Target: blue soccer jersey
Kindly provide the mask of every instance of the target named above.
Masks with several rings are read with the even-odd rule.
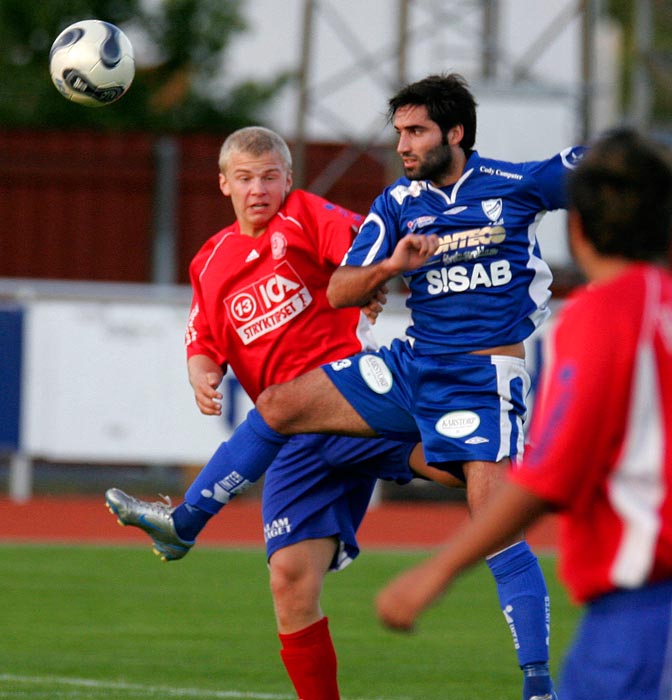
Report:
[[[541,257],[536,233],[544,212],[566,207],[565,175],[581,158],[584,148],[570,148],[545,161],[515,163],[483,158],[473,151],[458,182],[445,187],[437,187],[425,180],[413,181],[403,177],[385,190],[375,201],[344,261],[346,265],[365,266],[390,257],[399,239],[407,233],[437,234],[441,240],[439,250],[425,266],[404,275],[410,289],[407,305],[411,311],[412,324],[407,331],[417,353],[431,355],[472,351],[523,341],[549,314],[551,271]]]

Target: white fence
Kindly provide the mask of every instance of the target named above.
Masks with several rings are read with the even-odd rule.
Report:
[[[11,461],[9,495],[16,500],[27,500],[32,492],[32,461],[38,458],[56,462],[117,463],[201,464],[207,461],[218,444],[227,438],[252,405],[233,376],[227,376],[223,383],[223,418],[205,417],[198,411],[188,382],[183,341],[190,299],[188,288],[150,285],[125,285],[54,283],[0,279],[0,297],[18,304],[24,311],[24,328],[21,355],[19,443]],[[408,319],[401,299],[392,299],[376,325],[376,334],[381,344],[403,335]],[[535,341],[528,354],[533,371],[539,357]]]
[[[18,304],[24,313],[18,449],[13,456],[10,477],[10,496],[20,501],[30,497],[32,490],[32,461],[38,458],[56,462],[204,464],[221,441],[227,438],[252,405],[233,376],[226,376],[222,385],[224,417],[203,417],[196,407],[187,376],[183,339],[191,296],[188,288],[135,285],[56,283],[0,279],[0,297]],[[384,342],[403,333],[407,320],[402,305],[391,303],[399,309],[385,314],[377,325],[379,341]]]

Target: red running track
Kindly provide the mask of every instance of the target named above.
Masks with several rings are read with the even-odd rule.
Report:
[[[0,540],[20,542],[134,544],[147,543],[147,536],[136,528],[130,527],[122,528],[107,510],[101,493],[101,498],[81,497],[37,497],[25,503],[16,503],[6,498],[0,498]],[[442,503],[401,503],[393,502],[374,507],[368,513],[358,535],[362,548],[388,548],[405,549],[430,548],[449,538],[450,534],[468,515],[464,504]],[[263,546],[262,526],[259,501],[251,499],[241,499],[232,502],[210,521],[199,537],[199,544],[213,546]],[[555,549],[557,539],[557,524],[555,516],[546,516],[528,532],[528,541],[537,551]]]

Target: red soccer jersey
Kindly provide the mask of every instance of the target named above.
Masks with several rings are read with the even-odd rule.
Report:
[[[202,354],[211,357],[218,365],[229,366],[253,401],[267,385],[287,381],[324,363],[346,357],[365,348],[374,347],[370,325],[358,308],[332,309],[326,297],[326,289],[332,273],[340,264],[363,218],[308,192],[297,190],[291,193],[262,236],[255,238],[241,234],[237,223],[222,230],[207,241],[193,259],[190,268],[193,297],[186,337],[187,356]]]
[[[552,335],[552,353],[545,371],[541,399],[535,406],[530,437],[533,446],[511,478],[522,486],[561,508],[561,573],[576,601],[584,602],[618,588],[633,588],[664,578],[672,578],[672,276],[653,266],[635,263],[614,280],[585,287],[569,300]]]

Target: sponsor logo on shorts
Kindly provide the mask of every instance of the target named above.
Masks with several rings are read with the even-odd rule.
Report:
[[[359,361],[359,369],[361,375],[370,389],[378,394],[385,394],[391,390],[393,383],[392,374],[381,358],[373,355],[363,355]]]
[[[489,439],[479,436],[475,436],[473,437],[468,439],[464,441],[466,445],[467,444],[474,444],[472,445],[479,444],[488,443]]]
[[[292,528],[290,521],[288,517],[275,519],[270,523],[266,523],[264,526],[264,537],[266,541],[281,535],[285,535],[291,532]]]
[[[335,361],[330,363],[330,365],[334,371],[338,371],[349,368],[352,364],[351,360],[346,359]]]
[[[464,410],[450,412],[443,415],[436,423],[435,428],[438,433],[447,437],[454,438],[464,437],[473,433],[480,426],[480,417],[475,412]]]

